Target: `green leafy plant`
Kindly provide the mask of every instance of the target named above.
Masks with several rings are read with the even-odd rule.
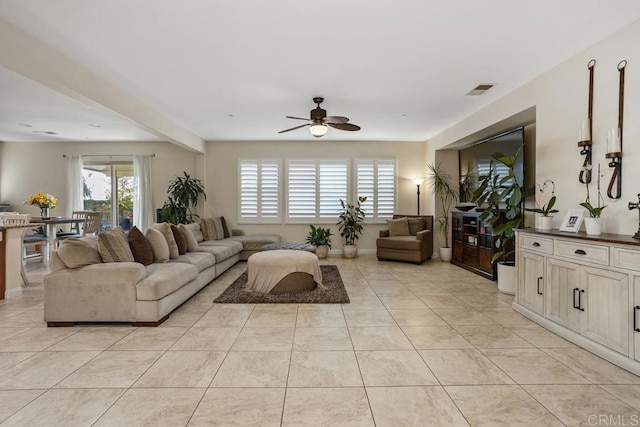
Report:
[[[479,177],[479,187],[475,190],[473,201],[480,206],[486,206],[479,218],[492,226],[497,251],[492,258],[492,262],[512,260],[514,252],[515,229],[522,227],[524,222],[524,201],[527,196],[533,195],[533,189],[526,190],[522,184],[518,182],[518,178],[515,172],[515,167],[522,153],[524,145],[522,145],[514,156],[507,156],[499,152],[493,153],[488,172]],[[499,175],[494,165],[495,162],[504,165],[507,171],[506,175]]]
[[[325,245],[331,248],[331,238],[332,234],[329,228],[315,227],[314,225],[310,225],[310,229],[309,233],[306,238],[306,243],[316,246],[320,246]]]
[[[474,192],[477,187],[478,183],[478,177],[476,171],[476,166],[473,161],[469,161],[467,165],[467,172],[461,175],[460,179],[459,190],[459,202],[467,202],[473,199]]]
[[[366,213],[361,207],[361,203],[365,202],[368,198],[360,196],[355,205],[346,203],[341,198],[340,201],[342,208],[340,211],[339,220],[337,224],[339,228],[341,237],[345,238],[346,245],[354,245],[356,240],[358,240],[362,232]]]
[[[549,182],[552,186],[551,197],[547,203],[540,206],[536,199],[536,208],[525,208],[525,211],[541,214],[546,217],[550,216],[550,214],[560,212],[556,209],[552,209],[556,202],[555,189],[555,184],[552,180],[547,180],[541,185],[537,184],[537,187],[540,193],[543,194],[546,186]]]
[[[594,207],[589,203],[591,202],[582,202],[584,203],[580,203],[580,205],[588,210],[591,217],[594,218],[600,218],[601,215],[603,210],[608,206],[602,206]]]
[[[458,195],[453,184],[452,179],[447,173],[443,171],[440,164],[429,164],[428,168],[430,171],[431,189],[440,202],[440,208],[436,216],[436,225],[437,229],[444,239],[445,243],[443,247],[449,248],[449,230],[450,228],[449,215],[452,205],[456,202]]]
[[[169,222],[175,224],[193,222],[193,218],[198,216],[193,214],[191,209],[196,207],[200,199],[206,199],[206,195],[204,190],[204,186],[200,180],[196,178],[192,178],[188,173],[183,172],[183,177],[178,176],[170,183],[167,191],[168,195],[168,199],[161,209],[161,217],[163,221]]]

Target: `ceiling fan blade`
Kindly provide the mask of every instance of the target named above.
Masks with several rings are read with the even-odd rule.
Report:
[[[328,116],[324,118],[325,123],[345,123],[349,122],[349,118],[341,116]]]
[[[279,134],[287,132],[298,129],[304,127],[311,125],[309,124],[304,124],[295,127],[280,131],[277,133]]]
[[[302,120],[306,121],[310,121],[310,119],[308,118],[303,118],[291,116],[285,116],[286,118],[291,119]]]
[[[359,126],[349,123],[327,123],[328,126],[341,130],[348,131],[359,131],[361,128]]]

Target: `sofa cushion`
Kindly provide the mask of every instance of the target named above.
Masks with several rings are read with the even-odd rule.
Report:
[[[135,261],[146,266],[152,264],[154,260],[153,250],[150,242],[136,226],[133,226],[127,234],[128,242]]]
[[[383,248],[403,250],[419,251],[421,247],[421,241],[414,236],[395,236],[393,237],[388,237],[378,238],[376,243],[378,248]]]
[[[65,239],[57,250],[58,258],[64,263],[66,267],[71,269],[93,264],[98,264],[102,263],[102,259],[99,253],[98,246],[98,237],[82,237],[84,238]]]
[[[151,245],[154,257],[154,262],[159,263],[163,263],[168,262],[170,257],[169,248],[165,238],[159,230],[152,228],[148,228],[145,234]]]
[[[187,251],[187,243],[182,231],[176,226],[172,224],[171,223],[170,227],[174,237],[174,239],[178,248],[178,251],[179,255],[184,255]]]
[[[263,245],[274,243],[281,243],[281,236],[277,235],[259,234],[257,235],[253,235],[231,236],[228,240],[238,241],[243,244],[243,250],[248,251],[257,251],[261,250]]]
[[[158,223],[151,226],[153,228],[161,232],[167,242],[169,250],[169,255],[171,259],[175,259],[179,256],[179,252],[178,247],[173,235],[170,224],[165,222],[166,223]]]
[[[107,263],[114,262],[136,262],[131,251],[126,235],[121,227],[117,227],[115,228],[104,232],[98,235],[98,250],[103,262]]]
[[[222,225],[222,221],[220,217],[215,217],[213,218],[203,218],[200,223],[203,235],[205,240],[219,240],[224,238],[224,230]]]
[[[201,225],[197,222],[193,222],[195,223],[184,224],[185,228],[186,227],[192,232],[196,239],[198,243],[204,241],[204,236],[202,232]]]
[[[409,228],[407,218],[403,217],[404,218],[400,218],[392,220],[387,220],[387,223],[389,231],[389,236],[409,236]]]
[[[189,264],[195,266],[198,270],[200,272],[210,267],[215,265],[215,257],[211,253],[199,252],[188,252],[188,253],[181,255],[176,259],[170,262],[179,262]]]
[[[231,248],[234,252],[234,254],[239,253],[244,249],[243,245],[241,242],[229,239],[222,239],[224,240],[208,241],[204,241],[199,244],[201,246],[225,246]]]
[[[195,266],[185,263],[172,262],[170,263],[158,264],[156,263],[146,266],[147,277],[136,285],[137,300],[141,300],[156,301],[174,292],[192,280],[196,278],[198,274],[198,270]]]
[[[201,252],[205,252],[213,255],[215,259],[215,263],[217,264],[235,255],[240,252],[230,247],[222,245],[203,245],[201,244],[198,250]]]
[[[422,218],[408,218],[409,235],[413,236],[417,235],[418,232],[426,230],[426,221]]]
[[[179,224],[178,227],[183,233],[187,246],[187,252],[194,252],[198,250],[198,241],[195,236],[193,229],[194,228],[187,225],[183,224]]]

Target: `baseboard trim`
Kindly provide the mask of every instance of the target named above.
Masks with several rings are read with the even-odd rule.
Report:
[[[4,298],[7,299],[14,297],[21,296],[22,294],[22,289],[23,288],[20,287],[16,288],[6,289],[5,292]]]

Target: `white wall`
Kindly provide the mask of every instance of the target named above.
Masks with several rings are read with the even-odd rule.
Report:
[[[197,177],[196,168],[197,158],[204,156],[187,150],[167,142],[93,142],[89,143],[67,142],[0,142],[0,186],[1,202],[12,204],[13,210],[39,216],[39,209],[35,206],[23,205],[29,196],[37,191],[47,192],[56,196],[59,200],[58,208],[53,213],[59,216],[71,215],[66,210],[66,160],[62,155],[119,155],[156,154],[151,163],[153,180],[153,202],[155,207],[161,207],[166,198],[168,182],[185,171]]]
[[[415,214],[417,207],[416,187],[411,178],[426,176],[425,153],[425,144],[421,142],[334,142],[322,140],[321,141],[247,142],[208,142],[205,155],[207,199],[205,216],[222,215],[236,227],[238,219],[237,207],[238,203],[237,169],[238,159],[243,158],[293,158],[352,158],[393,157],[397,159],[398,186],[397,213]],[[237,226],[249,233],[276,233],[282,235],[285,241],[296,242],[304,241],[309,229],[308,224],[248,225]],[[375,241],[379,231],[387,225],[372,224],[365,226],[364,232],[358,244],[361,252],[368,253],[375,251]],[[341,239],[336,225],[324,225],[330,227],[335,236],[332,240],[333,250],[340,249]],[[425,201],[428,190],[422,185],[421,190],[421,214],[427,209]]]
[[[587,116],[588,84],[587,62],[596,58],[594,90],[593,153],[594,168],[599,162],[606,174],[601,186],[607,207],[603,214],[605,232],[632,235],[638,228],[638,212],[628,212],[627,202],[636,201],[640,188],[640,119],[640,59],[640,20],[636,22],[580,53],[427,141],[427,159],[435,159],[435,151],[534,106],[536,107],[536,183],[549,179],[556,182],[557,208],[561,211],[554,218],[554,227],[558,227],[568,209],[579,208],[579,203],[585,200],[585,187],[578,182],[578,174],[583,161],[577,146],[578,132],[580,121]],[[622,199],[614,200],[606,198],[606,190],[611,174],[605,155],[606,149],[606,129],[617,127],[618,101],[618,62],[624,59],[628,61],[625,78],[623,186]],[[596,199],[595,180],[591,190],[591,201]]]

